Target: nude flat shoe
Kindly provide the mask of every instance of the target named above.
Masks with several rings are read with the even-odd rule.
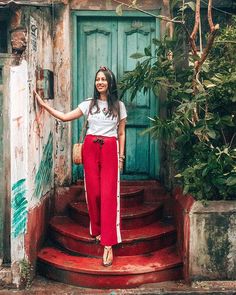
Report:
[[[110,246],[104,246],[103,261],[103,266],[107,267],[112,265],[113,261],[113,254],[112,247]]]

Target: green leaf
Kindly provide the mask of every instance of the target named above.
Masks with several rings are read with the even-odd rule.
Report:
[[[150,47],[148,47],[144,49],[145,55],[147,56],[151,56],[152,54],[151,55],[151,51]]]
[[[205,91],[204,87],[200,84],[196,84],[198,85],[196,86],[199,91],[200,92],[204,92]]]
[[[203,83],[206,88],[211,88],[217,86],[211,82],[212,81],[207,80],[206,79]]]
[[[208,73],[210,69],[209,70],[209,65],[206,63],[205,62],[202,66],[202,70],[207,73]]]
[[[189,185],[185,185],[183,191],[183,195],[186,195],[189,191]]]
[[[211,120],[215,118],[215,115],[212,113],[208,113],[210,112],[206,113],[205,118],[205,120]]]
[[[186,89],[184,92],[189,94],[192,93],[193,93],[193,89],[189,88],[190,89]]]
[[[185,3],[186,5],[190,7],[194,12],[196,8],[196,7],[195,3],[193,1]]]
[[[182,176],[182,174],[178,173],[180,174],[176,174],[175,177],[176,178],[181,178]]]
[[[148,117],[148,119],[155,122],[155,119],[150,117]]]
[[[202,172],[202,177],[205,177],[208,173],[208,167],[206,167]]]
[[[121,4],[117,6],[116,9],[116,14],[120,16],[122,16],[123,12],[122,8],[123,4]]]
[[[228,186],[232,186],[236,185],[236,176],[229,176],[231,177],[227,178],[226,183]]]
[[[140,132],[139,131],[139,135],[143,136],[144,135],[151,132],[155,129],[155,126],[153,126],[151,127],[146,129]]]
[[[232,97],[231,100],[232,102],[236,102],[236,95]]]
[[[179,9],[180,12],[184,11],[187,7],[187,5],[184,5],[180,8]]]
[[[221,123],[227,126],[233,127],[234,126],[233,117],[228,115],[221,117],[220,122],[221,120]]]
[[[143,58],[145,55],[142,53],[136,52],[138,53],[135,53],[131,55],[130,54],[130,58],[137,59]]]
[[[208,129],[207,133],[210,138],[215,139],[216,137],[216,132],[212,129]]]
[[[200,56],[196,54],[191,56],[190,55],[190,59],[192,62],[199,61],[200,60]]]

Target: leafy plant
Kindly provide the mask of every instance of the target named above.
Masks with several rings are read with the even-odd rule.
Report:
[[[179,27],[171,41],[167,36],[161,40],[152,40],[156,48],[152,54],[150,45],[141,53],[132,54],[132,58],[137,59],[137,64],[134,70],[125,74],[120,84],[122,95],[129,89],[131,101],[139,91],[145,92],[152,90],[157,97],[161,89],[165,91],[167,95],[165,106],[168,115],[164,118],[157,116],[151,119],[151,127],[144,132],[150,132],[154,139],[160,138],[168,143],[172,150],[173,162],[177,171],[176,180],[182,184],[184,193],[191,193],[199,200],[236,199],[236,79],[236,18],[232,19],[232,24],[222,29],[217,38],[214,28],[218,30],[218,25],[212,25],[212,30],[208,39],[210,43],[201,56],[195,52],[196,44],[193,45],[192,53],[185,54],[180,49],[179,44],[180,36],[183,32]],[[142,63],[138,60],[142,58]]]
[[[29,261],[28,262],[25,258],[20,261],[20,270],[22,282],[24,283],[26,289],[30,288],[31,284],[32,277],[31,277],[33,269],[33,268]]]

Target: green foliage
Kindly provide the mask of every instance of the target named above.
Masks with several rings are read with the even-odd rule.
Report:
[[[197,82],[197,91],[194,90],[194,61],[199,60],[199,56],[184,55],[180,42],[182,32],[178,29],[173,39],[153,40],[155,50],[151,53],[151,46],[147,47],[144,52],[133,54],[132,57],[138,60],[135,69],[125,74],[120,84],[123,95],[128,89],[131,101],[139,91],[145,92],[152,90],[157,97],[161,89],[168,95],[164,106],[167,110],[167,118],[156,116],[151,118],[151,127],[143,133],[150,132],[154,139],[159,138],[168,142],[172,149],[173,162],[177,171],[176,180],[183,185],[184,193],[190,193],[200,200],[236,199],[236,97],[236,19],[233,19],[233,23],[224,28],[216,40],[208,58],[203,65],[200,76]],[[193,2],[187,2],[187,6],[194,10]],[[142,57],[142,63],[138,59]]]
[[[33,268],[29,261],[28,262],[25,258],[20,261],[20,269],[22,282],[24,283],[26,289],[30,288],[32,280],[32,274]]]

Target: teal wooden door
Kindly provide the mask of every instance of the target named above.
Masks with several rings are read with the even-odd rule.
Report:
[[[0,194],[1,198],[0,205],[0,259],[3,259],[3,248],[4,228],[4,216],[5,214],[4,209],[5,189],[4,191],[5,184],[4,179],[5,181],[4,169],[3,165],[4,165],[3,159],[4,161],[3,154],[4,154],[3,147],[3,97],[3,65],[0,60]]]
[[[74,107],[84,99],[93,95],[94,75],[98,68],[102,65],[108,66],[114,73],[119,81],[125,72],[133,69],[137,61],[130,58],[130,55],[136,52],[143,52],[144,48],[150,44],[152,39],[156,37],[157,33],[157,25],[155,20],[150,18],[116,17],[103,18],[95,17],[91,18],[81,17],[76,22],[76,33],[75,38],[77,39],[76,54],[76,65],[74,65]],[[152,179],[158,177],[159,159],[158,146],[156,142],[151,139],[149,135],[142,136],[139,134],[151,124],[148,118],[157,113],[158,105],[157,99],[150,93],[145,95],[141,93],[131,102],[128,94],[123,98],[128,112],[128,116],[126,132],[126,158],[124,172],[122,176],[123,179]],[[78,134],[81,129],[82,122],[74,122],[73,140],[75,143],[78,139]],[[73,171],[74,180],[82,177],[82,170],[74,166]]]

